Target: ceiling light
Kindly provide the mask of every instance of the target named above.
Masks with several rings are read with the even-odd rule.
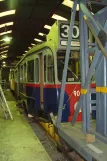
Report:
[[[51,28],[51,26],[47,25],[46,25],[43,27],[50,30]]]
[[[42,42],[42,40],[34,38],[36,39],[33,40],[40,42]]]
[[[46,34],[40,33],[37,35],[44,36]]]
[[[73,8],[73,6],[74,2],[70,0],[65,0],[61,3],[64,5],[68,7]],[[76,9],[78,12],[79,9],[79,5],[77,3],[77,7]]]
[[[1,48],[0,49],[1,50],[8,48],[10,46],[5,46]]]
[[[10,42],[11,38],[7,36],[3,39],[5,42]]]
[[[0,54],[6,53],[4,52],[8,52],[8,50],[4,50],[6,51],[0,52]]]
[[[21,59],[23,56],[17,56],[17,58]]]
[[[0,45],[1,46],[9,45],[9,43],[11,42],[5,42],[1,44]]]
[[[10,46],[4,46],[6,47],[2,47],[5,49],[9,47]]]
[[[3,12],[0,13],[0,17],[11,15],[11,14],[15,14],[15,10],[11,10]]]
[[[5,65],[7,64],[3,64],[3,67],[7,66]]]
[[[30,45],[34,45],[33,46],[37,44],[30,43],[32,44]]]
[[[4,26],[9,26],[13,25],[13,22],[9,22],[7,23],[2,24],[1,23],[0,28],[6,27]]]
[[[0,36],[3,35],[7,34],[12,33],[12,30],[8,30],[10,31],[0,33]]]
[[[7,55],[1,55],[2,58],[7,58]]]
[[[59,15],[55,14],[54,15],[53,13],[52,18],[58,20],[63,20],[67,21],[67,19]]]

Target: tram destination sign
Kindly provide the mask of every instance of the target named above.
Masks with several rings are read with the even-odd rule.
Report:
[[[68,39],[69,29],[70,24],[66,22],[61,22],[59,25],[59,42],[60,44],[58,45],[62,46],[66,46],[67,44]],[[79,24],[80,23],[76,22],[73,27],[72,39],[71,46],[74,47],[80,47],[80,40],[78,39],[80,39]]]

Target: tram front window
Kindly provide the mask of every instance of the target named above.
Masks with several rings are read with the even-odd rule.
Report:
[[[74,56],[69,58],[69,61],[67,71],[67,75],[66,82],[78,82],[79,80],[79,59],[77,59],[77,56],[75,59],[75,53]],[[64,68],[65,58],[65,53],[67,52],[58,52],[57,55],[57,67],[58,75],[58,79],[61,83],[62,80],[62,76]]]

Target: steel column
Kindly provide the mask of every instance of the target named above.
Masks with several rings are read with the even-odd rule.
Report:
[[[64,98],[64,93],[66,80],[67,72],[68,65],[70,52],[72,37],[73,29],[75,18],[77,4],[77,0],[75,0],[74,4],[73,9],[71,12],[71,18],[69,31],[68,36],[69,34],[68,38],[67,47],[65,59],[65,62],[63,74],[61,88],[60,97],[58,109],[58,113],[57,126],[59,128],[61,123],[62,115],[63,102]]]
[[[84,36],[85,38],[84,31],[84,26],[83,28],[84,24],[84,20],[82,11],[80,9],[79,14],[80,28],[80,62],[81,76],[81,88],[85,87],[84,86],[86,74],[85,76],[85,70],[84,66],[85,60],[85,41]],[[82,118],[83,122],[82,127],[83,131],[86,132],[86,105],[85,107],[86,103],[85,105],[86,101],[85,103],[85,97],[83,97],[81,102],[82,110]]]

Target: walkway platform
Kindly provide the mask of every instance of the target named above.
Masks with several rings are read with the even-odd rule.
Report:
[[[19,108],[17,107],[16,106],[16,102],[13,98],[11,93],[6,91],[6,95],[5,95],[8,102],[8,104],[12,113],[14,120],[5,120],[2,112],[0,108],[0,161],[51,161],[51,159],[46,151],[42,145],[32,129],[24,116],[20,112]]]
[[[88,161],[107,161],[107,143],[106,145],[107,138],[105,142],[105,143],[100,140],[96,137],[95,142],[91,143],[87,143],[86,140],[86,136],[87,135],[83,134],[81,127],[82,127],[81,123],[76,123],[76,125],[74,126],[71,125],[71,123],[64,123],[60,125],[62,126],[58,129],[58,132],[61,138],[66,141],[67,144],[78,152],[82,157]],[[94,124],[93,126],[95,126]]]

